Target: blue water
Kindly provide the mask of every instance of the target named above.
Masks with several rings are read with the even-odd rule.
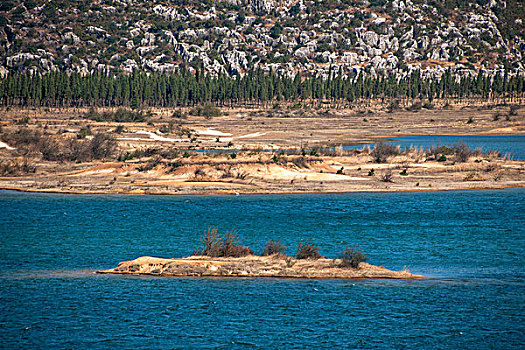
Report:
[[[414,135],[392,138],[385,142],[387,144],[400,145],[402,150],[413,146],[420,149],[428,150],[431,146],[436,147],[440,145],[446,145],[450,146],[459,142],[464,142],[472,149],[480,148],[484,152],[488,152],[494,150],[499,151],[502,156],[508,155],[510,159],[521,160],[525,160],[525,135]],[[361,148],[366,145],[360,145],[358,146],[349,146],[343,148]],[[369,144],[365,146],[373,147],[374,144]]]
[[[0,195],[0,348],[140,348],[412,348],[508,348],[523,349],[525,345],[525,189],[419,193],[351,194],[181,197],[129,196],[91,196],[28,194],[4,191]],[[370,257],[370,262],[396,270],[407,265],[413,272],[433,278],[421,281],[348,280],[210,279],[135,277],[95,275],[92,270],[114,267],[119,261],[146,255],[177,257],[188,255],[199,245],[198,236],[209,226],[217,226],[223,230],[236,228],[244,238],[244,243],[259,251],[268,239],[281,239],[292,255],[300,238],[315,240],[323,254],[333,258],[346,245],[358,244]]]
[[[525,159],[525,135],[414,135],[396,138],[388,142],[396,145],[400,145],[402,149],[407,148],[412,146],[427,149],[432,146],[445,145],[452,145],[458,142],[464,142],[472,149],[480,148],[484,152],[495,150],[499,151],[502,155],[509,154],[512,159]]]

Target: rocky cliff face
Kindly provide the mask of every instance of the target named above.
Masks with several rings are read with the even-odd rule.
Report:
[[[481,70],[489,74],[506,69],[511,73],[525,74],[523,53],[525,48],[524,4],[520,1],[482,0],[472,1],[379,0],[361,1],[257,0],[224,0],[213,2],[190,0],[166,1],[125,0],[82,2],[32,0],[28,1],[4,1],[0,9],[0,74],[11,70],[89,72],[100,69],[130,71],[137,69],[155,71],[174,71],[183,64],[203,66],[210,74],[243,74],[254,66],[292,76],[298,72],[323,76],[335,71],[354,76],[362,72],[372,75],[383,74],[403,75],[420,68],[425,76],[440,76],[446,68],[452,68],[457,75],[476,74]]]

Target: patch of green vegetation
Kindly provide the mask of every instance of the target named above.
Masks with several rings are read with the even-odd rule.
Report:
[[[85,119],[90,119],[99,122],[143,122],[147,120],[147,115],[139,111],[136,111],[119,108],[114,112],[108,112],[98,113],[96,110],[92,109],[85,115]]]
[[[219,108],[214,105],[214,104],[209,103],[202,106],[200,106],[193,108],[190,112],[191,115],[199,116],[203,116],[207,119],[211,119],[211,118],[220,116],[221,112]]]

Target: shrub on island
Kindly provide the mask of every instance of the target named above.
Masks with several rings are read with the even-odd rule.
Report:
[[[285,247],[280,241],[269,240],[266,244],[264,248],[261,253],[262,256],[268,256],[276,254],[284,254],[286,249],[286,245]]]
[[[217,228],[209,227],[200,238],[203,248],[194,250],[192,256],[223,257],[232,257],[237,258],[255,254],[251,248],[239,244],[240,238],[237,231],[228,231],[223,235],[219,234]],[[359,264],[368,260],[367,256],[359,250],[357,246],[350,248],[347,246],[339,255],[340,263],[332,267],[349,268],[359,269]],[[319,248],[315,243],[308,241],[301,241],[296,247],[297,251],[295,257],[296,260],[305,259],[316,260],[326,258],[319,253]],[[288,267],[292,267],[295,263],[292,258],[283,253],[286,251],[286,246],[278,240],[269,240],[261,252],[261,256],[269,256],[278,254],[280,258],[285,259]]]
[[[203,235],[200,240],[204,247],[202,250],[198,249],[192,255],[203,255],[213,257],[242,257],[255,254],[251,248],[239,244],[240,240],[237,231],[227,231],[224,236],[219,234],[217,228],[210,227]]]
[[[300,242],[296,247],[297,248],[296,259],[311,259],[316,260],[322,258],[322,256],[319,252],[319,247],[314,243],[312,243],[308,241],[304,242]]]
[[[362,251],[358,250],[357,246],[351,248],[347,246],[344,251],[340,252],[339,258],[342,260],[338,267],[346,268],[350,267],[351,268],[358,268],[361,262],[367,262],[368,258]]]

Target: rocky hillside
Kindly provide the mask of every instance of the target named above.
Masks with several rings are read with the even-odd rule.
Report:
[[[200,66],[210,73],[242,74],[254,66],[291,76],[298,72],[326,77],[330,69],[353,77],[363,71],[372,75],[393,73],[402,75],[419,68],[424,76],[439,76],[449,66],[459,75],[477,74],[481,69],[489,74],[506,69],[510,72],[525,74],[524,61],[525,44],[524,5],[521,0],[377,0],[363,1],[341,0],[173,0],[169,1],[121,0],[70,1],[62,0],[36,0],[18,1],[10,0],[0,3],[0,73],[25,70],[78,72],[87,73],[96,70],[117,70],[176,71],[182,64]]]

